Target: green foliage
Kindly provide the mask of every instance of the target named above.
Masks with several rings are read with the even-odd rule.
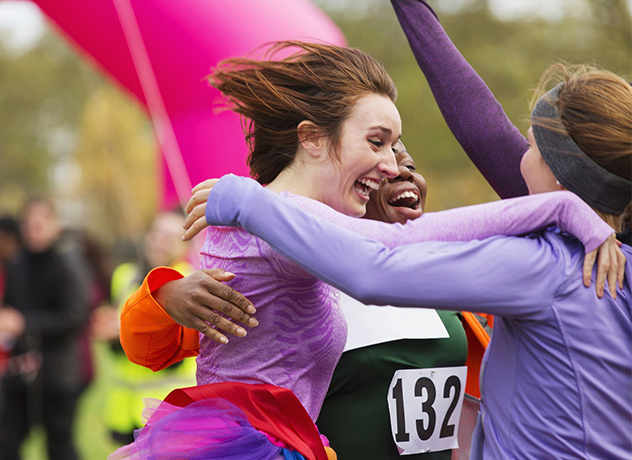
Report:
[[[60,133],[72,133],[80,117],[81,109],[92,87],[101,80],[59,37],[48,35],[29,51],[17,55],[0,43],[0,130],[0,210],[15,209],[24,196],[32,192],[48,192],[51,185],[50,169],[56,155],[65,153],[54,137]]]
[[[110,246],[122,239],[140,241],[157,207],[157,197],[160,191],[158,176],[158,151],[153,131],[146,115],[135,102],[111,86],[103,86],[91,94],[84,107],[78,129],[78,142],[74,153],[82,171],[82,180],[79,188],[81,196],[87,198],[92,205],[85,210],[84,228]]]
[[[72,205],[60,206],[62,215],[70,226],[84,228],[110,247],[117,241],[140,239],[157,206],[158,186],[156,141],[147,116],[132,99],[99,73],[95,67],[57,34],[49,33],[33,48],[23,53],[16,53],[0,45],[0,174],[0,212],[17,212],[26,197],[34,193],[45,193]],[[75,185],[71,177],[66,177],[68,170],[59,168],[70,163],[78,166],[80,172]]]

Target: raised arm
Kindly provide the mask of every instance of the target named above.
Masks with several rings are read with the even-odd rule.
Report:
[[[439,22],[434,12],[424,0],[391,0],[398,18],[420,68],[425,75],[439,107],[448,125],[456,138],[475,165],[502,199],[525,195],[528,191],[520,173],[520,161],[528,146],[526,139],[511,122],[485,83],[455,47]]]
[[[304,209],[315,215],[368,238],[375,239],[390,248],[425,241],[466,241],[500,235],[521,235],[556,224],[560,229],[576,236],[584,245],[587,251],[594,250],[612,234],[613,230],[598,217],[581,199],[569,192],[554,192],[489,203],[433,213],[427,213],[415,220],[409,221],[405,224],[389,224],[368,220],[348,217],[334,211],[326,205],[304,198],[296,198]],[[207,223],[213,225],[241,226],[244,213],[260,211],[251,209],[255,203],[270,202],[282,213],[287,213],[290,220],[294,207],[288,207],[289,202],[264,189],[252,179],[229,175],[221,179],[214,187],[207,201],[206,212]]]

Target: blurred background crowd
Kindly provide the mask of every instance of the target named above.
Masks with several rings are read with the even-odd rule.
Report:
[[[14,422],[12,429],[35,426],[21,448],[25,459],[47,458],[45,430],[62,430],[69,422],[80,459],[103,459],[119,445],[128,441],[133,429],[141,425],[136,396],[153,392],[160,398],[167,389],[194,384],[194,363],[185,363],[158,376],[145,369],[130,370],[118,342],[118,308],[153,266],[173,265],[186,272],[196,264],[195,249],[180,242],[182,214],[178,209],[160,209],[161,182],[158,148],[150,119],[134,100],[77,54],[30,2],[0,1],[0,300],[0,385],[4,396],[0,401],[0,414],[10,411],[6,404],[28,404],[27,420]],[[595,63],[620,75],[632,75],[632,23],[629,0],[446,0],[432,2],[454,42],[495,93],[511,119],[526,131],[529,121],[518,118],[526,111],[531,92],[543,70],[556,61]],[[342,30],[350,46],[361,48],[383,63],[397,85],[406,146],[434,191],[427,210],[443,209],[498,199],[468,160],[445,125],[387,0],[314,0]]]

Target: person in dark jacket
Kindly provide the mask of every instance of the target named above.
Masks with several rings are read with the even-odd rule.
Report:
[[[73,424],[79,391],[82,381],[77,347],[79,334],[86,323],[88,314],[86,286],[78,259],[59,245],[60,225],[52,202],[42,198],[29,200],[23,211],[21,226],[24,248],[7,270],[6,288],[0,314],[0,328],[3,336],[12,338],[12,360],[17,363],[15,371],[4,377],[0,399],[0,458],[7,460],[20,459],[20,446],[35,423],[43,423],[46,432],[48,456],[52,460],[75,460],[78,455],[72,439]]]

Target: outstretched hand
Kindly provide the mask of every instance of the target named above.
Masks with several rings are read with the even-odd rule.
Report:
[[[181,279],[168,282],[154,292],[154,298],[177,323],[185,327],[195,329],[211,339],[220,343],[227,343],[228,339],[221,331],[240,337],[246,336],[246,330],[230,320],[238,321],[243,324],[253,327],[258,326],[258,322],[252,315],[257,311],[247,298],[223,283],[232,280],[236,275],[221,269],[206,269],[196,271]]]
[[[206,205],[210,192],[219,179],[208,179],[196,185],[192,190],[192,196],[184,209],[187,214],[184,226],[185,232],[182,238],[185,242],[190,240],[208,226],[205,216]]]
[[[616,298],[616,289],[617,283],[622,289],[624,278],[626,258],[620,248],[620,244],[613,233],[600,247],[586,254],[583,267],[583,282],[586,287],[590,287],[593,267],[597,261],[596,291],[599,298],[603,297],[605,284],[607,282],[609,290],[613,298]]]

